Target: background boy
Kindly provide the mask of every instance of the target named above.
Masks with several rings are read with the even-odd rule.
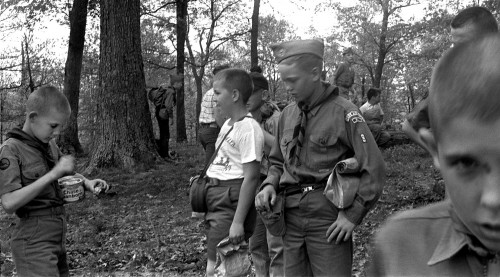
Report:
[[[340,64],[335,73],[333,80],[333,84],[339,87],[339,95],[347,99],[356,104],[362,100],[357,97],[355,92],[352,87],[354,83],[355,73],[351,66],[354,62],[354,50],[350,47],[344,50],[342,54],[344,59],[344,62]]]
[[[381,90],[376,88],[370,88],[367,93],[368,101],[360,107],[360,110],[377,143],[377,145],[382,146],[386,144],[390,139],[390,134],[382,128],[382,124],[384,116],[384,113],[380,105],[381,94]]]
[[[223,116],[217,111],[213,88],[212,88],[206,92],[202,99],[201,108],[199,118],[199,123],[200,125],[198,133],[199,139],[202,146],[205,151],[205,164],[209,162],[210,159],[215,151],[215,144],[220,130],[220,126],[224,123]],[[221,65],[215,66],[212,72],[214,77],[221,70],[229,68],[229,65]]]
[[[285,217],[286,231],[284,236],[285,276],[351,276],[352,258],[352,230],[360,222],[377,200],[382,190],[385,176],[384,161],[371,133],[355,105],[337,94],[339,89],[321,81],[324,47],[323,42],[316,40],[287,41],[271,47],[278,64],[278,70],[287,91],[295,98],[296,102],[289,105],[284,109],[278,123],[278,132],[270,154],[271,165],[267,179],[263,182],[261,191],[256,195],[256,205],[258,209],[269,210],[276,200],[276,192],[283,192],[286,197]],[[355,157],[360,164],[360,188],[352,205],[342,210],[337,209],[323,194],[327,179],[337,162],[350,157]]]
[[[207,201],[208,211],[206,215],[206,220],[209,226],[207,238],[207,276],[213,276],[216,259],[216,245],[228,235],[232,244],[237,244],[250,237],[254,229],[256,213],[253,204],[254,197],[259,181],[259,172],[264,142],[263,134],[259,125],[247,111],[246,104],[253,90],[252,81],[248,73],[239,69],[225,69],[215,75],[213,87],[217,107],[229,117],[221,128],[216,145],[222,144],[214,160],[207,171],[207,176],[211,178],[207,191]]]
[[[254,232],[249,242],[249,249],[252,255],[252,259],[255,269],[255,273],[257,277],[275,276],[283,276],[283,242],[281,237],[274,236],[268,232],[259,215],[256,218],[256,224]],[[260,177],[263,182],[267,176],[269,168],[269,156],[270,150],[275,140],[275,135],[277,131],[279,117],[281,113],[279,110],[272,110],[271,115],[263,117],[261,110],[265,102],[264,99],[268,92],[269,87],[268,82],[262,73],[255,72],[251,72],[250,75],[253,81],[254,89],[252,94],[247,103],[248,110],[261,126],[264,137],[264,151],[260,168]],[[273,106],[270,105],[265,108]]]
[[[372,276],[500,276],[500,264],[498,260],[500,251],[500,70],[500,38],[496,33],[478,40],[456,46],[444,55],[436,65],[431,79],[429,109],[432,132],[422,128],[419,133],[423,141],[429,148],[436,167],[440,169],[444,179],[448,197],[445,201],[415,210],[404,212],[390,219],[378,233],[371,272]]]
[[[450,32],[452,45],[456,46],[463,43],[474,40],[486,35],[498,32],[498,25],[496,20],[490,11],[485,8],[475,6],[464,9],[454,17],[450,25]],[[407,117],[407,118],[402,125],[402,129],[407,135],[411,139],[424,149],[430,151],[425,143],[421,139],[418,134],[419,129],[423,128],[428,129],[430,127],[428,111],[428,98],[426,98],[421,101]]]
[[[61,129],[70,115],[70,107],[66,98],[56,87],[47,86],[38,89],[29,96],[26,105],[26,118],[22,129],[15,128],[7,134],[7,139],[1,147],[0,154],[0,192],[3,209],[8,213],[15,213],[20,219],[12,235],[11,248],[18,276],[68,276],[69,272],[65,250],[66,219],[62,192],[57,182],[58,178],[74,173],[74,159],[70,156],[62,156],[53,139],[60,134]],[[89,180],[80,175],[84,180],[84,187],[91,192],[98,193],[101,189],[108,190],[109,186],[101,179]]]

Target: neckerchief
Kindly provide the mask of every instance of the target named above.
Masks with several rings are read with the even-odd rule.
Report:
[[[48,143],[44,143],[38,139],[29,135],[25,132],[18,128],[14,128],[6,134],[7,138],[14,138],[18,140],[39,151],[42,155],[46,163],[48,171],[55,166],[55,161],[52,155],[50,146]]]

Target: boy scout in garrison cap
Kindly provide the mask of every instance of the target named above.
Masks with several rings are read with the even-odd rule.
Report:
[[[284,108],[278,124],[278,131],[269,158],[271,164],[267,179],[261,184],[261,190],[256,197],[256,205],[258,209],[269,211],[276,200],[276,193],[285,193],[285,214],[286,232],[283,237],[285,248],[285,276],[351,276],[352,258],[352,231],[361,221],[380,196],[385,176],[385,166],[380,152],[371,133],[355,105],[338,95],[338,88],[321,81],[322,63],[324,44],[317,40],[303,40],[286,42],[271,46],[279,66],[279,71],[286,89],[297,101]],[[353,204],[341,210],[336,208],[323,194],[326,182],[336,163],[349,157],[355,157],[360,163],[360,187],[355,197]]]

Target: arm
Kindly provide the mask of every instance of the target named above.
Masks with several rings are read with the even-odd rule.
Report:
[[[244,223],[249,210],[253,202],[256,189],[260,180],[260,163],[256,161],[251,162],[243,164],[244,177],[242,185],[240,190],[238,202],[235,214],[232,224],[229,231],[229,239],[233,244],[237,244],[244,240]]]
[[[107,182],[101,179],[96,179],[90,180],[83,176],[82,174],[76,173],[75,176],[82,178],[84,181],[84,187],[89,191],[95,194],[99,194],[103,189],[106,193],[111,187]]]
[[[369,210],[376,202],[380,196],[385,182],[385,164],[380,151],[369,128],[363,120],[356,119],[355,115],[345,122],[348,143],[351,146],[360,165],[360,184],[359,189],[355,197],[352,205],[344,210],[347,219],[356,225],[360,223]]]
[[[334,78],[335,86],[337,83],[338,79],[343,72],[344,72],[345,67],[346,66],[342,63],[337,69],[335,73]]]
[[[406,118],[405,120],[402,124],[402,129],[403,131],[412,141],[416,143],[423,149],[430,153],[430,151],[428,147],[420,137],[417,131],[415,131],[408,120]]]
[[[271,210],[271,206],[275,204],[276,198],[276,191],[278,190],[280,177],[283,173],[283,167],[284,159],[282,155],[280,142],[283,130],[284,122],[285,119],[282,113],[277,122],[276,127],[276,134],[270,151],[269,158],[270,166],[267,177],[262,184],[260,188],[261,191],[258,193],[255,199],[255,204],[257,209],[261,209],[267,211]]]
[[[25,205],[39,195],[42,190],[47,186],[58,179],[66,174],[72,173],[74,169],[74,158],[71,156],[63,156],[58,162],[54,168],[34,182],[29,185],[13,191],[5,193],[1,197],[3,207],[6,212],[10,214],[14,212]]]

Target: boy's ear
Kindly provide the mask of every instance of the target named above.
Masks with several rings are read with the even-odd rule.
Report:
[[[316,82],[320,80],[321,78],[321,69],[320,71],[318,67],[313,67],[311,71],[311,73],[313,76],[313,81]]]
[[[432,157],[435,166],[438,170],[440,168],[438,156],[438,152],[437,141],[436,141],[434,133],[429,129],[425,128],[421,128],[418,132],[419,136],[425,145]]]
[[[266,101],[267,100],[270,98],[270,94],[268,90],[263,90],[262,93],[262,99]]]
[[[240,98],[240,93],[238,89],[233,89],[232,92],[232,97],[234,102],[237,102]]]

